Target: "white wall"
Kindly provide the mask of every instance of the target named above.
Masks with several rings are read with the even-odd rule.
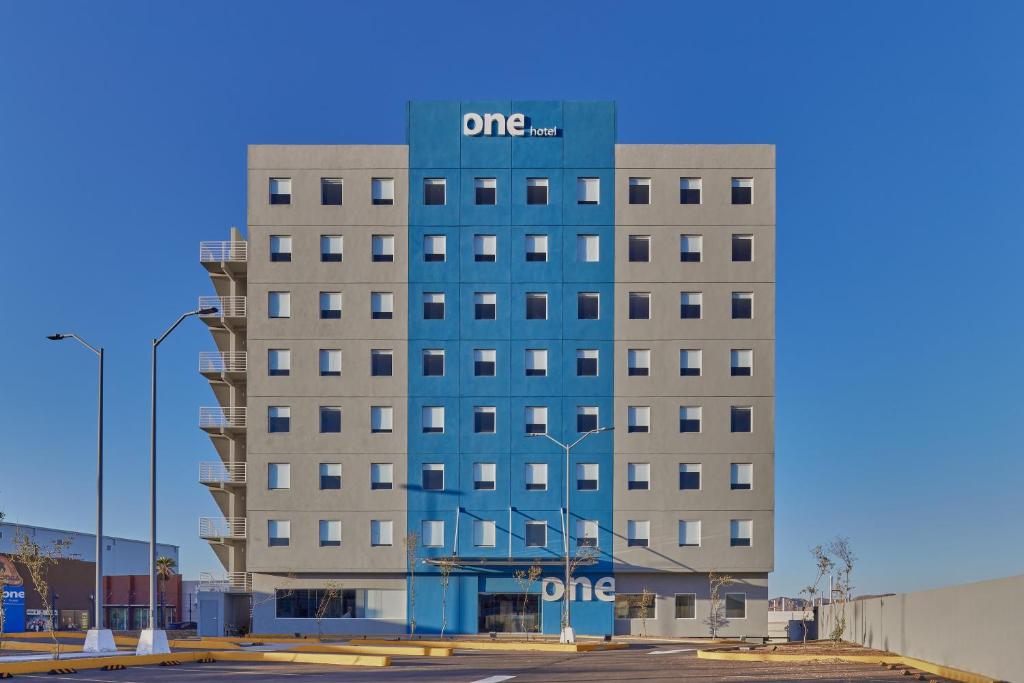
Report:
[[[15,534],[19,532],[28,534],[40,545],[49,544],[58,539],[71,539],[71,545],[64,556],[89,562],[95,562],[95,534],[35,527],[10,523],[0,523],[0,553],[13,555]],[[103,571],[104,575],[128,575],[147,574],[149,570],[149,541],[131,540],[104,535]],[[180,564],[179,551],[177,546],[162,544],[157,544],[157,555],[170,557]]]

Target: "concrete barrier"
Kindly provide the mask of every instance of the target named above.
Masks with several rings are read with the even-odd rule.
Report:
[[[358,641],[365,644],[383,645],[394,645],[412,643],[421,646],[488,651],[504,651],[508,652],[519,651],[550,652],[587,652],[605,650],[625,649],[629,647],[627,643],[603,642],[587,642],[572,644],[564,644],[544,641],[526,642],[513,642],[497,640],[493,641],[477,640],[433,641],[422,640],[408,641],[379,639],[368,639]]]

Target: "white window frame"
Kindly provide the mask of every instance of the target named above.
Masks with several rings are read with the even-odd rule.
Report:
[[[576,235],[576,261],[582,263],[596,263],[600,261],[600,235],[592,233],[581,233]]]
[[[371,490],[394,490],[394,463],[370,463],[370,486]],[[390,484],[391,488],[385,488],[379,487],[374,489],[373,485],[376,484]],[[387,477],[385,480],[385,474]]]
[[[341,520],[319,520],[319,547],[340,547],[342,542],[342,525]]]
[[[444,547],[445,525],[443,520],[421,520],[422,545],[427,548]]]
[[[319,349],[318,358],[319,370],[320,376],[340,376],[342,371],[342,351],[339,349]],[[335,371],[338,375],[326,374],[323,373],[334,373]]]
[[[677,539],[679,547],[702,547],[702,524],[701,520],[686,519],[679,520],[678,531],[678,537]],[[689,529],[693,528],[696,539],[696,543],[683,543],[684,539],[690,541],[690,536]]]
[[[370,543],[371,547],[389,547],[393,546],[393,536],[394,524],[393,520],[371,519],[370,524]]]
[[[421,411],[421,431],[424,433],[434,433],[441,434],[445,433],[445,406],[422,406]],[[425,431],[428,430],[436,430],[439,425],[441,431]]]
[[[688,621],[697,619],[697,604],[696,593],[688,592],[683,593],[675,593],[673,597],[673,609],[674,619],[679,620],[684,620]],[[681,595],[693,596],[693,617],[682,617],[678,616],[677,599],[676,598]]]
[[[582,205],[600,205],[600,200],[601,178],[596,176],[582,176],[577,178],[577,191],[576,189],[577,204]]]
[[[543,375],[529,375],[535,377],[548,376],[548,349],[534,349],[526,348],[525,353],[524,373],[527,370],[537,370],[544,369]]]
[[[269,462],[267,466],[267,487],[268,491],[285,490],[290,489],[290,463],[274,462]]]
[[[393,205],[395,198],[395,185],[394,178],[390,177],[375,177],[371,179],[371,199],[374,204],[378,200],[390,200]]]
[[[291,317],[291,291],[268,291],[268,317],[271,319],[287,319]]]
[[[600,532],[598,520],[582,519],[576,519],[576,531],[577,547],[580,546],[579,540],[593,538],[594,540],[592,547],[599,548],[599,536]]]
[[[524,488],[529,491],[548,491],[548,474],[549,468],[548,463],[538,462],[528,462],[524,464]],[[543,488],[530,489],[526,487],[532,484],[537,485],[543,483]]]
[[[371,433],[393,433],[394,427],[394,410],[393,406],[371,406],[371,414],[370,418],[371,428]]]
[[[492,548],[496,546],[496,522],[493,520],[484,520],[478,519],[473,521],[473,541],[475,547]]]
[[[629,541],[642,540],[646,540],[646,545],[642,546],[631,546],[634,547],[649,547],[651,540],[651,524],[650,520],[627,520],[627,546],[630,546]]]
[[[627,464],[627,490],[642,491],[648,491],[652,490],[651,471],[651,464],[648,462],[631,462]],[[633,488],[628,485],[634,483],[646,483],[646,488]]]

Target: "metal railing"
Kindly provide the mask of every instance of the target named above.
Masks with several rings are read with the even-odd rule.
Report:
[[[216,406],[212,407],[200,407],[199,412],[199,428],[245,428],[247,423],[247,409],[244,407],[223,407]]]
[[[200,262],[247,262],[248,245],[246,241],[200,241]]]
[[[235,351],[233,352],[200,352],[199,357],[199,372],[247,372],[247,353],[244,351]]]
[[[245,462],[225,463],[218,461],[199,462],[199,482],[205,484],[245,484],[247,479],[247,468]]]
[[[251,592],[252,588],[252,575],[247,572],[229,572],[223,575],[215,575],[209,572],[201,572],[199,578],[199,590],[204,591],[235,592]]]
[[[199,522],[199,532],[200,538],[207,539],[232,538],[244,540],[247,536],[247,519],[243,517],[200,517]]]
[[[210,308],[216,308],[218,312],[214,313],[200,315],[200,317],[207,318],[244,318],[247,314],[247,301],[245,296],[200,296],[198,303],[199,309]]]

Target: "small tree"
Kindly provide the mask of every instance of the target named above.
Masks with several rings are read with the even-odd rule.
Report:
[[[521,590],[521,603],[520,616],[522,629],[526,635],[527,642],[529,639],[529,633],[530,629],[526,626],[527,608],[532,587],[540,576],[542,572],[541,567],[534,565],[526,569],[519,569],[514,571],[514,577],[518,584]]]
[[[249,622],[246,632],[251,633],[254,622],[254,614],[257,607],[266,603],[282,598],[287,598],[294,595],[294,583],[295,575],[292,571],[286,577],[288,587],[279,594],[278,589],[274,589],[268,594],[264,594],[261,598],[256,598],[256,592],[250,592],[249,608],[248,612]]]
[[[723,608],[720,589],[733,582],[733,578],[726,574],[720,574],[713,568],[708,574],[709,588],[709,613],[706,622],[709,627],[712,638],[717,638],[719,630],[729,623]]]
[[[160,608],[166,612],[166,607],[165,591],[166,583],[169,580],[175,575],[176,562],[172,557],[162,556],[157,558],[155,563],[160,595]],[[162,629],[166,622],[166,613],[165,613],[157,619]]]
[[[851,577],[856,559],[848,539],[844,537],[837,537],[829,544],[827,552],[831,562],[837,569],[837,573],[833,593],[830,597],[830,603],[834,596],[838,596],[834,603],[841,609],[833,611],[835,622],[829,637],[834,645],[838,645],[842,640],[845,633],[847,621],[847,606],[853,596],[853,588]]]
[[[419,535],[415,532],[411,532],[406,535],[405,544],[410,575],[409,588],[409,600],[410,616],[409,621],[411,637],[415,637],[416,622],[415,613],[415,571],[417,559],[416,552],[419,542]]]
[[[340,594],[340,587],[334,580],[328,580],[321,594],[321,596],[314,614],[314,618],[317,626],[318,640],[322,640],[322,622],[328,613],[334,600],[338,599]]]
[[[456,565],[455,557],[445,557],[437,561],[441,576],[442,593],[441,612],[441,625],[440,636],[443,640],[447,622],[447,617],[446,600],[451,574]]]
[[[646,623],[648,611],[653,604],[654,599],[654,595],[645,585],[640,594],[631,594],[628,599],[631,613],[635,610],[639,612],[642,624],[642,636],[646,638],[647,634]]]
[[[52,610],[49,580],[49,571],[63,556],[65,551],[71,544],[71,539],[56,539],[51,544],[41,545],[20,530],[15,533],[14,543],[15,547],[15,559],[26,567],[35,590],[39,596],[45,613],[49,616],[49,632],[54,644],[53,654],[55,659],[59,659],[60,645],[55,633],[56,627],[56,618]]]
[[[816,574],[813,583],[801,590],[801,595],[805,595],[810,608],[805,603],[801,615],[803,644],[806,645],[810,610],[813,610],[814,599],[820,594],[819,586],[824,577],[833,569],[833,562],[820,544],[811,549],[811,554],[815,558],[816,570]]]
[[[593,564],[599,556],[598,550],[592,546],[586,545],[577,547],[576,552],[570,559],[568,565],[568,585],[565,586],[565,595],[567,600],[572,600],[573,590],[573,578],[578,567]],[[569,626],[568,619],[568,614],[563,604],[561,616],[561,627],[563,630]]]

